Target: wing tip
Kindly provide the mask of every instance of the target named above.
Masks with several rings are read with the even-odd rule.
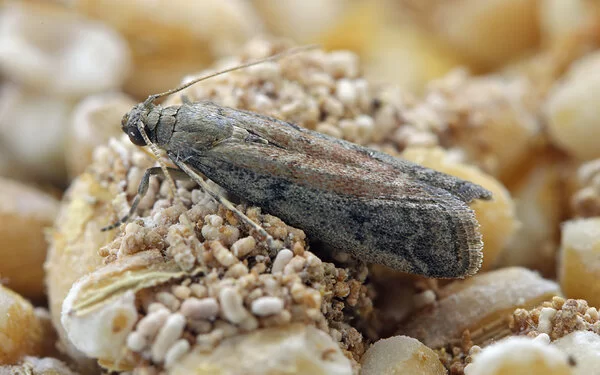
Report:
[[[475,200],[490,200],[494,198],[492,192],[477,184],[467,181],[462,181],[459,187],[455,191],[451,191],[451,193],[455,194],[461,198],[464,202],[468,204]]]
[[[475,213],[472,209],[467,207],[466,215],[464,223],[466,222],[465,229],[466,239],[467,264],[467,268],[464,274],[459,278],[464,278],[472,276],[478,273],[482,266],[484,257],[483,250],[484,247],[483,236],[480,230],[481,226],[475,217]]]

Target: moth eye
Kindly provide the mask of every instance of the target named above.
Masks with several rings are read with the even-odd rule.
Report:
[[[129,130],[127,134],[128,134],[130,141],[134,144],[138,146],[143,146],[147,144],[137,128],[134,128]]]

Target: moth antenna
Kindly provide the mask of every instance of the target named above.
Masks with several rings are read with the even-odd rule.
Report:
[[[201,81],[223,74],[263,63],[269,61],[273,61],[294,54],[317,48],[320,47],[317,45],[308,45],[289,49],[280,53],[258,60],[239,65],[216,72],[194,79],[191,81],[180,86],[161,93],[150,95],[144,102],[145,106],[149,105],[156,99],[178,92],[195,84]]]

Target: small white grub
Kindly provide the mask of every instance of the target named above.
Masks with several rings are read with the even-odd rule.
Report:
[[[225,272],[225,277],[232,278],[236,278],[236,279],[248,274],[250,272],[249,271],[248,267],[244,264],[240,262],[230,267],[226,273]]]
[[[177,313],[169,315],[164,325],[160,329],[151,349],[152,359],[155,363],[159,363],[163,361],[169,348],[181,337],[186,323],[185,317],[182,314]]]
[[[224,287],[219,294],[219,301],[221,305],[223,314],[226,319],[231,322],[235,324],[239,324],[248,316],[248,312],[244,307],[242,298],[236,289],[232,287]]]
[[[148,345],[148,341],[146,337],[138,331],[134,331],[129,334],[127,338],[127,347],[131,350],[135,352],[140,352]]]
[[[180,358],[190,350],[190,345],[188,341],[184,339],[179,339],[173,344],[167,352],[165,356],[165,368],[169,368]]]
[[[249,254],[256,246],[256,240],[252,236],[248,236],[238,240],[231,245],[231,250],[236,257],[242,258]]]
[[[261,297],[252,302],[252,306],[251,307],[252,313],[258,316],[267,316],[276,314],[280,312],[284,307],[284,303],[282,299],[277,297],[272,297],[268,296],[266,297]]]
[[[211,297],[199,299],[192,297],[187,299],[183,302],[180,310],[183,315],[192,319],[214,319],[219,311],[219,305],[216,299]]]
[[[199,284],[195,283],[190,285],[190,290],[191,288],[192,293],[195,297],[202,298],[206,297],[208,295],[208,291],[206,287],[206,286]]]
[[[136,331],[148,338],[153,338],[156,334],[162,325],[164,324],[170,313],[166,308],[164,308],[151,312],[139,321],[136,328]]]
[[[176,297],[181,300],[184,300],[190,297],[191,293],[191,291],[189,287],[182,285],[177,285],[172,288],[172,294]]]
[[[276,256],[273,262],[271,273],[276,274],[274,273],[283,272],[284,268],[293,257],[294,255],[292,251],[288,249],[284,248],[279,251]]]
[[[232,254],[230,250],[223,245],[220,241],[211,241],[209,245],[212,251],[212,253],[216,260],[222,265],[226,267],[229,267],[240,261],[239,259]]]
[[[546,334],[550,334],[552,330],[552,320],[556,314],[557,310],[553,308],[549,307],[545,307],[541,309],[539,319],[538,327],[538,331]]]
[[[180,301],[172,294],[168,292],[160,292],[155,295],[156,300],[165,306],[172,311],[174,311],[178,310],[180,305]]]

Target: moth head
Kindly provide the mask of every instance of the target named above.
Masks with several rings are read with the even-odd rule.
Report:
[[[138,125],[142,119],[142,113],[147,112],[146,108],[141,104],[139,104],[129,112],[124,115],[121,122],[121,127],[123,132],[127,134],[129,138],[132,143],[138,146],[142,146],[147,145],[139,130]]]

